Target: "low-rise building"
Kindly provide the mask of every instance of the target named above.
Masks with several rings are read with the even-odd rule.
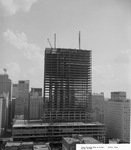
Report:
[[[97,122],[91,123],[76,122],[56,123],[43,123],[43,121],[37,121],[33,120],[33,121],[20,120],[16,120],[15,124],[13,125],[12,136],[14,140],[14,141],[27,139],[31,141],[37,139],[37,140],[50,141],[54,140],[55,141],[62,141],[62,137],[72,137],[72,134],[80,134],[90,136],[94,138],[99,140],[100,142],[105,143],[105,136],[106,132],[105,125]]]
[[[21,142],[7,142],[5,146],[5,150],[19,150],[21,147]]]
[[[102,143],[95,139],[91,137],[84,137],[81,135],[77,135],[74,137],[63,137],[62,140],[62,150],[76,150],[76,144],[102,144]]]
[[[46,144],[36,144],[33,146],[33,150],[51,150],[50,146],[45,143]]]

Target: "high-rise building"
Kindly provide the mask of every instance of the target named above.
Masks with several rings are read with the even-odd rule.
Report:
[[[9,93],[2,93],[4,94],[0,94],[0,132],[2,128],[7,128],[9,125],[9,114],[10,116],[9,111],[8,105],[9,101]]]
[[[18,84],[13,84],[12,95],[13,98],[18,98]]]
[[[42,118],[43,114],[43,102],[42,93],[42,89],[40,88],[31,88],[30,96],[29,101],[29,119],[38,119]]]
[[[77,121],[90,122],[91,120],[90,114],[91,112],[91,94],[92,90],[91,85],[91,50],[69,49],[63,49],[59,48],[55,49],[50,48],[46,48],[45,50],[45,54],[44,87],[44,120],[48,122],[54,122],[63,121],[67,122],[71,121],[72,122]]]
[[[4,95],[0,94],[0,135],[1,137],[2,127],[2,115],[3,103],[3,96]]]
[[[15,114],[18,115],[24,115],[24,119],[28,119],[28,110],[29,96],[29,80],[21,80],[20,82],[19,80],[18,87],[18,97],[15,102]]]
[[[102,123],[104,123],[104,103],[105,105],[104,100],[104,93],[93,93],[92,96],[92,113],[93,121],[94,121],[97,122],[95,121]]]
[[[129,100],[126,99],[126,92],[111,92],[111,99],[107,101],[105,101],[105,122],[107,129],[107,137],[109,138],[113,138],[117,139],[117,138],[126,142],[130,142],[130,104]]]
[[[12,100],[11,104],[12,108],[11,106],[12,110],[11,108],[12,112],[12,121],[15,117],[15,107],[16,103],[15,105],[16,101],[17,99],[18,101],[18,84],[13,84],[12,91]]]
[[[11,101],[11,95],[12,97],[11,92],[11,87],[12,85],[11,80],[10,80],[8,75],[6,74],[0,74],[0,94],[3,94],[3,91],[5,93],[9,93],[9,98]]]
[[[6,109],[8,118],[7,120],[9,120],[7,122],[9,123],[7,123],[9,127],[11,125],[12,119],[11,107],[12,93],[12,83],[10,79],[9,78],[8,74],[4,73],[6,74],[0,74],[0,94],[2,94],[6,96],[7,97],[9,98],[5,98],[7,100],[8,99],[8,102],[3,102],[7,104],[6,105],[7,111]]]
[[[20,139],[23,140],[26,138],[34,140],[41,140],[46,142],[53,141],[62,141],[62,137],[70,137],[74,134],[81,134],[90,137],[92,137],[104,143],[105,141],[105,125],[101,123],[97,122],[91,122],[92,105],[91,94],[91,50],[69,49],[64,49],[56,48],[58,49],[47,48],[45,51],[44,86],[44,100],[43,107],[44,105],[43,116],[43,120],[32,120],[28,121],[24,120],[16,120],[14,123],[12,133],[13,140],[15,141]],[[33,99],[38,97],[38,92],[33,92],[38,90],[35,90],[33,88],[31,94]],[[34,108],[36,108],[36,104],[34,104]],[[31,98],[30,103],[31,105]]]

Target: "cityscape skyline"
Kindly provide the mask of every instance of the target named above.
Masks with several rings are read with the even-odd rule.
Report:
[[[34,87],[43,88],[43,79],[44,69],[43,71],[44,53],[45,47],[50,47],[46,39],[49,38],[53,47],[54,33],[57,33],[57,47],[78,48],[78,31],[81,30],[81,49],[92,49],[92,92],[104,92],[105,97],[110,97],[110,91],[125,91],[127,94],[127,98],[131,98],[131,61],[130,59],[131,55],[131,9],[130,11],[131,2],[128,0],[105,1],[101,0],[98,2],[97,0],[93,1],[88,0],[88,1],[83,0],[82,2],[79,0],[71,1],[52,1],[38,0],[30,1],[22,0],[21,3],[13,1],[0,0],[0,5],[0,73],[3,73],[3,68],[7,68],[7,73],[12,81],[14,83],[18,83],[18,80],[30,80],[30,87]]]

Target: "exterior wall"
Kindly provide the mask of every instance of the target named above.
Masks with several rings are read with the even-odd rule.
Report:
[[[16,99],[15,110],[15,115],[24,115],[24,119],[28,119],[28,110],[29,96],[29,80],[21,80],[20,82],[19,80],[18,87],[18,99]]]
[[[42,118],[43,114],[43,102],[42,93],[42,89],[38,88],[40,89],[36,88],[32,88],[30,94],[29,108],[30,114],[29,112],[30,119],[38,119]]]
[[[12,98],[12,121],[15,117],[15,108],[16,98]],[[17,97],[17,99],[18,99],[18,98]]]
[[[11,105],[12,95],[12,85],[11,80],[10,80],[8,75],[6,74],[0,74],[0,94],[5,94],[6,97],[8,94],[8,102],[7,104],[6,102],[7,109],[8,107],[7,112],[8,120],[7,118],[8,123],[8,126],[11,125],[12,119]],[[7,98],[6,99],[7,101]],[[9,114],[11,115],[8,115]],[[8,104],[8,106],[7,105]]]
[[[12,95],[13,98],[18,98],[18,84],[13,84]]]
[[[1,128],[5,128],[8,127],[9,123],[9,111],[8,113],[9,109],[8,107],[9,99],[9,94],[7,93],[3,93],[5,94],[0,94],[0,126]]]
[[[106,122],[104,120],[104,94],[103,93],[97,94],[98,93],[93,93],[92,96],[92,106],[93,120],[93,121],[97,122],[95,121],[102,123]]]
[[[110,109],[110,105],[109,101],[105,101],[105,105],[104,103],[105,107],[104,106],[105,110],[105,117],[106,131],[106,138],[109,139],[110,137],[109,138],[110,134],[109,136],[110,130],[110,112],[111,114]]]
[[[49,141],[53,139],[54,140],[62,140],[62,137],[72,137],[72,134],[78,134],[87,135],[93,137],[103,143],[105,142],[105,125],[101,124],[86,124],[80,125],[78,124],[74,125],[71,123],[67,125],[66,123],[61,124],[63,125],[57,124],[48,124],[48,123],[36,125],[30,124],[29,126],[28,122],[25,122],[25,125],[13,126],[13,130],[12,132],[14,141],[15,140],[22,140],[26,138],[31,139],[36,139],[37,137],[37,140],[40,139],[44,141]],[[27,125],[28,123],[28,127],[27,129]]]
[[[2,124],[2,112],[3,106],[2,108],[3,102],[3,97],[0,96],[0,135],[1,137]]]
[[[0,74],[0,94],[3,94],[3,92],[8,93],[9,91],[9,99],[11,99],[11,81],[8,76],[7,74]]]
[[[92,90],[91,85],[91,50],[66,49],[62,49],[58,48],[56,49],[46,48],[45,53],[45,68],[44,74],[45,72],[44,79],[44,120],[51,122],[66,121],[77,121],[90,122],[91,120],[91,115],[90,117],[91,109],[91,94]]]
[[[86,137],[88,136],[83,137],[82,135],[77,135],[74,137],[63,137],[62,140],[62,150],[76,150],[76,144],[102,144],[102,143],[95,139],[91,137]]]
[[[15,115],[24,115],[24,102],[23,98],[19,98],[15,100]]]
[[[43,98],[41,97],[30,97],[30,119],[40,119],[43,115]]]
[[[119,99],[120,100],[111,100],[113,99],[110,100],[106,102],[105,103],[106,107],[105,111],[106,109],[106,120],[107,132],[107,136],[110,138],[115,138],[115,139],[117,138],[121,140],[129,142],[130,140],[130,102],[128,101],[123,100],[123,101]],[[117,99],[116,96],[115,99]]]
[[[80,144],[81,143],[82,144],[79,139],[75,139],[74,141],[72,140],[73,141],[69,143],[66,139],[67,138],[62,138],[62,150],[76,150],[76,144]]]
[[[131,143],[131,100],[129,100],[130,104],[130,145]]]
[[[123,100],[121,101],[126,101],[126,92],[111,92],[111,100],[116,101]]]

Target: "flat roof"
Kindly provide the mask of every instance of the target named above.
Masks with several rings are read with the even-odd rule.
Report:
[[[43,145],[35,145],[33,146],[34,150],[49,150],[49,147],[45,144],[41,144]]]
[[[57,49],[46,47],[45,50],[57,50],[55,51],[60,50],[64,50],[62,51],[67,50],[71,50],[84,51],[93,51],[89,49],[82,49],[70,48],[55,48]]]
[[[45,123],[41,121],[37,120],[35,121],[21,120],[16,120],[13,126],[14,127],[37,127],[44,126],[42,127],[47,126],[52,126],[50,125],[57,126],[80,126],[89,125],[93,125],[93,126],[97,125],[101,126],[102,125],[103,127],[104,124],[97,122],[88,123],[80,122],[68,122],[54,123]]]
[[[102,143],[97,140],[91,137],[83,137],[84,143],[87,144],[97,144]]]
[[[5,146],[7,147],[16,146],[21,146],[21,143],[19,142],[7,142]]]
[[[82,140],[84,144],[98,144],[102,143],[97,140],[91,137],[82,137],[81,140],[79,138],[65,137],[64,139],[66,140],[68,144],[77,143],[82,143]]]
[[[33,145],[35,143],[31,142],[23,142],[20,144],[25,145]]]
[[[76,143],[80,143],[80,140],[76,138],[68,137],[63,138],[65,139],[68,144]]]

